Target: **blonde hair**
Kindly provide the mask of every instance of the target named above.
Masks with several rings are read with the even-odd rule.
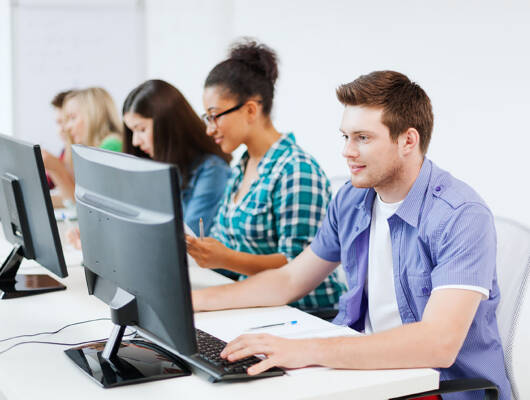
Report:
[[[80,110],[85,122],[86,135],[84,144],[90,146],[98,147],[105,138],[110,135],[119,135],[121,138],[122,130],[122,124],[114,102],[111,96],[105,89],[97,87],[92,87],[80,90],[75,90],[68,94],[65,99],[65,103],[73,98],[78,102]]]

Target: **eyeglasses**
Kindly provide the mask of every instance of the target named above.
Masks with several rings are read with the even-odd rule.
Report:
[[[217,126],[217,119],[224,115],[225,115],[238,110],[246,103],[244,102],[215,115],[210,115],[206,113],[201,116],[206,125],[213,125]]]

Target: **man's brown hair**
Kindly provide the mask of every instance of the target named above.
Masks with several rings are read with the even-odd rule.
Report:
[[[413,127],[420,133],[420,150],[424,155],[427,151],[433,127],[433,114],[430,99],[422,88],[403,74],[393,71],[376,71],[369,74],[361,76],[352,82],[339,86],[336,91],[338,99],[343,105],[373,107],[382,108],[382,123],[389,128],[391,140],[396,141],[400,134]]]
[[[65,101],[65,98],[74,90],[65,90],[67,91],[63,91],[56,94],[51,101],[51,104],[55,107],[61,109]]]

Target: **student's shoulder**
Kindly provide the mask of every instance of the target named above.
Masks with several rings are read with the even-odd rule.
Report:
[[[192,174],[198,178],[202,176],[212,176],[214,175],[218,177],[222,176],[227,179],[231,176],[232,171],[230,165],[224,160],[220,157],[214,154],[205,154],[197,163],[197,164],[193,170]]]
[[[434,201],[434,204],[440,207],[444,207],[455,210],[465,206],[474,205],[488,209],[488,208],[485,202],[477,192],[468,184],[452,176],[449,172],[442,169],[433,164],[433,179],[432,179],[428,189]]]
[[[472,218],[475,218],[477,223],[481,222],[488,224],[492,223],[493,216],[491,211],[485,202],[477,192],[468,184],[461,180],[454,177],[448,172],[441,169],[433,164],[433,177],[427,189],[427,196],[429,196],[431,205],[428,208],[428,215],[424,215],[422,219],[430,224],[432,230],[436,230],[444,228],[448,229],[451,225],[458,224],[460,220]]]
[[[277,169],[286,173],[290,173],[296,170],[302,169],[309,170],[322,176],[326,176],[320,165],[313,156],[303,149],[296,143],[286,139],[284,144],[281,149],[281,154],[277,157],[276,166]]]
[[[105,150],[109,150],[119,152],[123,151],[122,150],[122,141],[121,137],[117,134],[110,134],[103,139],[99,147]]]
[[[230,169],[230,167],[228,163],[219,156],[215,154],[205,154],[201,159],[199,165],[203,168],[207,169],[208,168],[226,168]]]

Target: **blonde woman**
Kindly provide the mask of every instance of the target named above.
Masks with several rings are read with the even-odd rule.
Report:
[[[122,133],[122,125],[114,101],[105,89],[94,87],[81,90],[74,90],[66,96],[63,107],[64,119],[64,130],[69,141],[74,144],[81,144],[116,151],[121,151],[122,147],[121,137]],[[59,159],[43,150],[43,161],[48,173],[60,192],[60,198],[54,198],[54,206],[62,206],[65,202],[73,201],[75,185],[73,174]]]

